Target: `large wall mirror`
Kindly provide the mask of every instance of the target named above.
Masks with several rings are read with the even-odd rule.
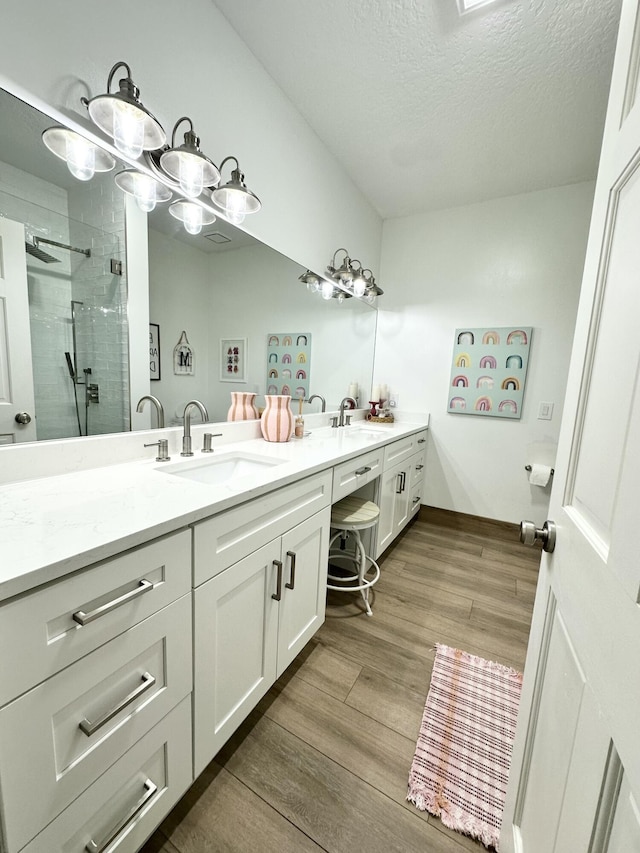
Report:
[[[64,162],[51,154],[42,143],[42,131],[57,122],[7,92],[0,89],[0,405],[0,444],[129,431],[137,400],[131,400],[130,381],[134,365],[130,362],[128,309],[132,292],[141,284],[127,268],[125,198],[113,180],[119,168],[82,182],[72,175]],[[135,335],[149,335],[149,364],[135,365],[137,373],[150,376],[146,391],[163,401],[167,426],[179,424],[186,401],[197,397],[207,406],[212,421],[225,421],[232,391],[255,392],[257,405],[275,386],[269,341],[293,338],[292,364],[282,365],[291,395],[320,393],[333,409],[356,382],[365,394],[371,386],[377,311],[359,299],[324,301],[298,281],[303,268],[220,218],[194,237],[160,205],[147,215],[148,253],[142,273],[137,263],[135,275],[149,285],[149,330],[137,324]],[[180,364],[180,338],[188,340],[194,363]],[[301,349],[295,343],[306,341],[303,363]],[[278,376],[277,393],[281,393],[283,375]],[[303,410],[319,409],[317,402]]]

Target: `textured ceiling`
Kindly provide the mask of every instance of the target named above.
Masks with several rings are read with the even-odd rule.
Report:
[[[595,178],[621,0],[502,0],[460,17],[455,0],[212,0],[380,214],[389,218]]]

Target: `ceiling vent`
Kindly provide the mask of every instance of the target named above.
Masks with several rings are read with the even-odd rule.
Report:
[[[231,238],[219,232],[211,232],[203,235],[204,237],[214,243],[218,244],[222,244],[231,242]]]

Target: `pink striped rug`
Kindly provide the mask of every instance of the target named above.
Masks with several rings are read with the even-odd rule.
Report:
[[[434,667],[410,775],[407,799],[419,808],[439,817],[445,825],[479,840],[486,846],[497,850],[522,683],[522,673],[507,667],[441,644],[437,644]]]

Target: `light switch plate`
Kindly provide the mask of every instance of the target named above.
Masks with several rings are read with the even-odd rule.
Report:
[[[554,404],[553,402],[547,402],[541,401],[539,405],[538,419],[550,420],[552,419]]]

